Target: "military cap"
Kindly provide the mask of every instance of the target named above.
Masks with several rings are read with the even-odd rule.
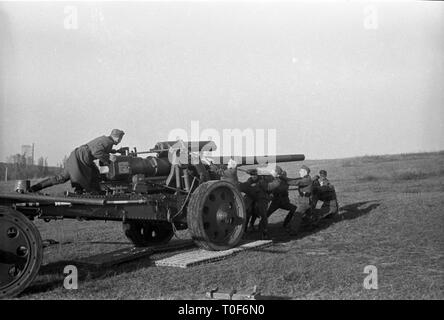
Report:
[[[327,171],[325,170],[320,170],[319,173],[320,176],[322,176],[326,177],[327,175]]]
[[[111,133],[111,137],[119,138],[123,137],[124,133],[125,135],[124,131],[117,129],[113,129]]]
[[[309,172],[310,174],[310,169],[305,165],[302,165],[301,168],[302,169],[306,170],[308,174]]]

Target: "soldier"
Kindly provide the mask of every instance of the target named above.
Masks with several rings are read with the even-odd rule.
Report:
[[[273,190],[271,194],[272,194],[272,200],[269,207],[267,211],[267,217],[270,217],[272,213],[274,213],[277,209],[281,209],[288,210],[289,212],[284,220],[283,227],[287,226],[289,221],[294,214],[296,210],[296,206],[290,203],[288,189],[289,189],[289,185],[287,181],[287,176],[285,171],[281,167],[277,166],[275,170],[276,172],[276,178],[279,183],[278,187]]]
[[[230,159],[227,164],[228,165],[224,166],[216,165],[210,162],[209,168],[210,172],[215,174],[220,177],[220,181],[221,180],[227,181],[233,183],[237,188],[239,184],[239,182],[237,172],[237,164],[235,160],[231,159]]]
[[[199,153],[191,152],[192,161],[192,165],[193,163],[195,168],[197,177],[201,183],[211,180],[210,171],[209,173],[209,168],[212,164],[211,160],[206,158],[206,157],[201,156]]]
[[[318,175],[314,176],[313,181],[312,205],[312,208],[315,209],[318,201],[320,200],[321,195],[322,191],[326,189],[327,188],[320,188],[323,187],[329,187],[330,183],[327,178],[327,174],[326,170],[320,170]]]
[[[338,206],[336,194],[334,186],[331,184],[327,178],[327,174],[326,170],[320,170],[318,179],[316,184],[313,185],[312,207],[315,209],[318,201],[320,200],[323,202],[321,210],[326,213],[321,217],[325,217],[338,212]]]
[[[251,201],[248,201],[251,203],[250,208],[250,216],[247,216],[247,222],[254,214],[260,218],[259,229],[262,239],[269,239],[267,228],[268,224],[267,209],[269,201],[269,196],[268,194],[279,186],[279,182],[275,179],[271,181],[267,181],[265,176],[260,178],[256,169],[248,171],[251,176],[246,182],[240,183],[240,191],[244,192]],[[252,221],[254,224],[254,219]]]
[[[312,192],[312,180],[309,174],[310,170],[306,165],[301,166],[299,173],[300,178],[293,179],[289,179],[288,184],[292,186],[297,186],[299,194],[297,198],[296,204],[297,208],[292,216],[291,212],[287,215],[286,219],[289,226],[289,231],[291,235],[296,235],[299,230],[302,221],[302,217],[306,214],[307,211],[311,210],[311,206],[310,199]]]
[[[256,213],[262,209],[257,210],[255,201],[257,190],[254,190],[255,187],[257,187],[255,183],[260,179],[257,168],[255,169],[242,170],[250,175],[250,178],[245,182],[239,184],[240,191],[244,193],[244,200],[246,207],[247,221],[245,227],[245,231],[248,231],[248,225],[250,230],[254,232],[254,225],[257,218],[261,217]]]
[[[330,183],[328,179],[327,178],[327,171],[325,170],[320,170],[319,173],[319,182],[320,186],[330,186]]]
[[[118,129],[113,129],[110,136],[101,136],[79,147],[72,151],[66,163],[64,171],[60,174],[46,179],[32,186],[28,191],[32,192],[36,192],[42,189],[71,180],[71,184],[75,188],[76,192],[80,192],[84,190],[88,192],[100,192],[100,173],[93,161],[99,159],[105,166],[115,159],[115,155],[110,153],[116,152],[111,147],[120,143],[125,133]]]
[[[246,181],[239,184],[240,191],[244,193],[244,200],[246,207],[247,220],[245,227],[245,231],[247,231],[249,225],[252,231],[254,228],[254,223],[256,219],[256,216],[261,214],[261,207],[257,208],[256,201],[259,201],[259,205],[261,203],[260,199],[263,195],[259,186],[259,178],[256,171],[253,169],[245,171],[251,176]]]

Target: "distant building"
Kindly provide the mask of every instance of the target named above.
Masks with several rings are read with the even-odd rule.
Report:
[[[26,165],[33,165],[34,163],[34,144],[30,145],[22,145],[21,148],[21,153],[24,157],[26,162]]]
[[[19,164],[21,166],[35,165],[35,157],[34,159],[35,152],[35,147],[34,143],[30,145],[22,145],[21,148],[21,153],[14,154],[7,157],[6,158],[6,162],[9,163]]]

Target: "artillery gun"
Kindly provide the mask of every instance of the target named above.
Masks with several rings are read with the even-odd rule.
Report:
[[[173,236],[176,230],[188,229],[192,239],[199,247],[209,250],[225,250],[238,245],[243,235],[246,218],[246,211],[243,198],[237,187],[230,182],[221,180],[209,174],[209,167],[202,162],[200,157],[203,153],[217,150],[215,144],[211,141],[186,142],[180,141],[158,142],[154,148],[144,152],[130,151],[128,147],[120,149],[114,161],[106,167],[101,177],[101,187],[103,192],[99,194],[79,194],[67,192],[62,196],[28,193],[20,180],[15,192],[0,194],[0,298],[15,296],[24,290],[36,277],[42,262],[43,248],[40,233],[32,221],[37,218],[48,222],[54,219],[70,218],[84,220],[101,220],[122,222],[124,234],[136,246],[149,246],[167,243]],[[299,161],[304,160],[304,155],[282,155],[269,157],[236,157],[238,165]],[[211,158],[222,167],[230,157]],[[140,157],[141,154],[149,154],[146,158]]]

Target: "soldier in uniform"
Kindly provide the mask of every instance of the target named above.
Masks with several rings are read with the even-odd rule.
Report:
[[[286,219],[288,218],[288,224],[289,230],[288,230],[291,235],[296,235],[298,232],[302,221],[302,217],[311,209],[311,203],[310,198],[312,194],[312,186],[313,182],[309,174],[310,170],[306,165],[301,166],[299,173],[300,178],[293,179],[289,179],[288,184],[292,186],[297,186],[299,194],[297,198],[296,203],[297,208],[293,215],[289,214]]]
[[[289,194],[288,192],[289,186],[286,173],[281,167],[277,166],[275,170],[276,172],[276,179],[279,184],[271,193],[272,197],[272,200],[269,207],[267,211],[267,217],[270,217],[272,213],[274,213],[277,209],[281,209],[288,210],[289,212],[284,220],[283,226],[286,227],[289,221],[294,214],[296,210],[296,206],[290,203]]]
[[[254,228],[254,223],[257,217],[261,217],[266,216],[266,208],[268,201],[266,193],[264,191],[259,177],[254,169],[246,171],[250,176],[246,181],[239,184],[239,188],[241,192],[245,193],[244,200],[246,207],[247,212],[246,227],[245,225],[246,232],[249,224],[251,230],[255,229]]]
[[[330,183],[328,179],[327,178],[327,171],[325,170],[320,170],[319,173],[319,182],[320,186],[330,186]]]
[[[268,224],[267,208],[269,203],[269,193],[279,187],[280,183],[278,179],[266,180],[267,176],[259,177],[257,169],[253,169],[248,171],[251,176],[246,182],[240,183],[240,191],[245,193],[247,198],[246,201],[249,205],[249,213],[247,213],[247,223],[251,218],[250,226],[254,225],[255,215],[260,218],[259,229],[262,239],[269,239],[267,228]]]
[[[334,187],[327,178],[327,174],[326,170],[320,170],[318,178],[314,181],[313,188],[312,205],[313,209],[316,208],[317,203],[320,199],[323,202],[321,210],[326,213],[321,217],[325,217],[337,213],[338,209],[338,205],[337,200],[335,189]]]
[[[35,192],[53,185],[60,184],[70,180],[73,187],[75,188],[76,192],[80,192],[84,190],[88,192],[101,192],[99,184],[100,173],[93,161],[98,159],[106,165],[113,161],[115,156],[111,153],[116,152],[111,148],[121,142],[124,132],[118,129],[113,129],[109,136],[101,136],[73,150],[67,160],[64,171],[60,174],[46,179],[32,186],[28,191]]]
[[[235,160],[231,159],[230,159],[227,164],[226,166],[216,165],[212,163],[210,163],[209,168],[210,174],[212,173],[217,175],[222,180],[230,182],[236,186],[237,188],[239,185],[239,183],[237,171],[237,164]]]

